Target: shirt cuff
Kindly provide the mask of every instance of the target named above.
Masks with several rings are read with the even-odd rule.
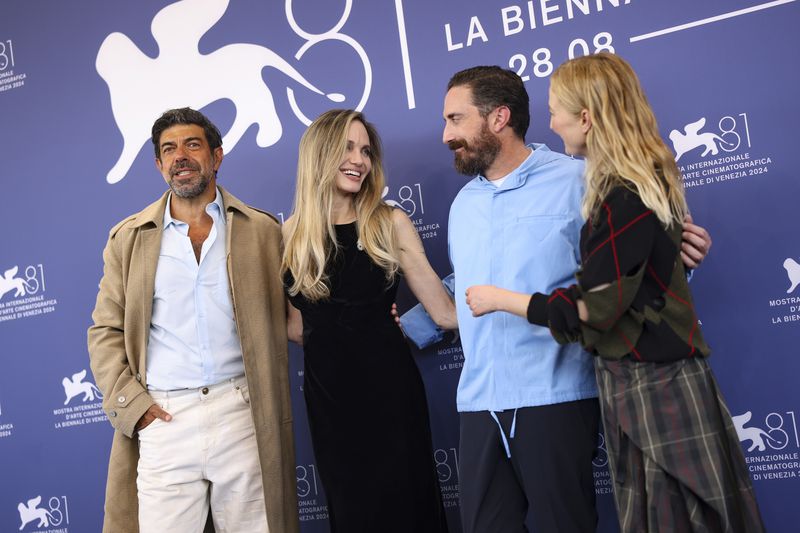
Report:
[[[546,327],[548,326],[547,309],[547,302],[548,298],[547,295],[537,292],[532,295],[527,310],[527,318],[530,323]]]
[[[444,338],[444,331],[438,327],[429,315],[420,302],[400,317],[400,322],[404,333],[415,345],[420,350],[432,345],[440,341]]]

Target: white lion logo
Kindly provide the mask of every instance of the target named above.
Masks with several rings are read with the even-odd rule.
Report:
[[[718,155],[718,147],[716,143],[718,141],[723,144],[733,146],[733,144],[726,141],[719,136],[711,132],[699,133],[705,124],[706,120],[704,117],[697,121],[686,125],[684,129],[685,134],[677,130],[672,130],[669,135],[676,153],[676,161],[678,161],[682,155],[698,147],[702,146],[706,148],[700,156],[704,157],[709,154],[714,155]]]
[[[21,523],[19,530],[21,530],[29,523],[38,519],[39,521],[36,527],[49,527],[50,522],[54,518],[47,509],[37,507],[41,502],[41,496],[36,497],[28,500],[26,505],[19,503],[18,507]]]
[[[252,44],[230,44],[208,54],[201,54],[198,47],[201,37],[220,20],[227,8],[230,0],[182,0],[164,8],[155,15],[151,24],[151,31],[159,47],[159,55],[153,59],[147,56],[124,34],[117,32],[109,34],[99,48],[95,68],[109,86],[113,114],[124,141],[123,150],[117,162],[107,175],[107,181],[113,184],[124,178],[143,145],[149,139],[152,120],[166,109],[186,106],[198,109],[218,100],[228,98],[236,106],[236,118],[222,141],[227,153],[231,151],[251,124],[258,124],[256,142],[259,147],[271,146],[281,138],[282,130],[271,93],[261,76],[264,67],[274,67],[314,93],[324,94],[309,82],[292,66],[268,48]],[[345,96],[337,93],[326,94],[331,101],[342,102]]]
[[[25,289],[28,288],[27,283],[21,278],[14,278],[18,271],[18,266],[15,266],[5,271],[3,277],[0,277],[0,299],[8,292],[15,289],[14,297],[20,297],[25,295]]]
[[[764,441],[764,437],[773,442],[778,442],[762,429],[758,427],[753,427],[745,428],[744,425],[751,419],[752,415],[751,410],[741,415],[731,417],[740,442],[744,442],[750,440],[752,444],[747,451],[751,452],[757,448],[760,451],[765,451],[766,447]]]
[[[85,369],[72,375],[72,379],[63,378],[62,383],[65,392],[66,398],[64,405],[67,405],[72,399],[80,394],[84,395],[81,401],[85,402],[103,398],[102,394],[98,388],[92,382],[82,382],[87,373]]]
[[[800,264],[792,258],[788,258],[784,260],[783,266],[787,272],[788,277],[791,284],[790,288],[785,292],[789,293],[793,292],[800,284]]]

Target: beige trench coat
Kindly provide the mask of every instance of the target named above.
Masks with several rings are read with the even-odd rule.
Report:
[[[159,256],[167,194],[161,199],[116,225],[111,231],[103,254],[104,272],[92,317],[94,324],[88,329],[88,344],[91,366],[98,387],[103,393],[103,407],[115,431],[109,462],[103,533],[138,533],[138,502],[136,485],[138,446],[134,425],[154,401],[147,392],[145,362],[154,291],[154,279]],[[240,337],[262,472],[269,529],[271,533],[295,533],[299,530],[297,509],[294,446],[288,376],[287,341],[285,301],[280,273],[281,233],[279,225],[274,218],[243,203],[221,188],[227,223],[227,266],[235,317]]]

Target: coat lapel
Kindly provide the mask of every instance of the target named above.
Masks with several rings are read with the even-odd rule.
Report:
[[[139,352],[138,371],[142,376],[146,376],[146,358],[153,304],[155,276],[160,254],[161,239],[163,234],[163,218],[168,193],[165,193],[160,199],[141,212],[136,222],[140,229],[138,233],[138,242],[134,249],[137,276],[131,275],[129,281],[139,284],[138,295],[140,299],[139,314],[141,327],[139,333],[138,343],[141,348]],[[132,287],[130,293],[134,294],[137,289]]]
[[[235,269],[234,259],[239,257],[238,253],[234,251],[238,246],[238,240],[234,239],[234,212],[228,208],[225,213],[227,226],[226,237],[226,265],[231,299],[234,310],[234,316],[237,317],[237,296],[236,283],[237,279],[235,275],[236,267]]]
[[[140,352],[142,356],[139,362],[140,374],[145,375],[146,348],[148,343],[153,304],[155,277],[160,251],[161,238],[163,231],[160,227],[143,229],[140,233],[141,245],[141,252],[139,256],[139,267],[142,274],[141,283],[141,292],[142,304],[141,321],[142,327],[140,343],[144,349]]]
[[[241,293],[239,274],[241,273],[243,261],[246,261],[248,256],[246,248],[248,239],[246,234],[241,233],[247,229],[247,224],[237,224],[236,220],[238,216],[246,216],[244,211],[245,205],[235,197],[227,192],[224,188],[220,187],[227,224],[226,239],[226,263],[232,303],[237,324],[239,327],[238,306],[238,297]]]

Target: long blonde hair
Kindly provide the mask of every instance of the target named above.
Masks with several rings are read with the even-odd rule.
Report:
[[[586,191],[582,207],[582,215],[587,219],[600,207],[600,203],[614,187],[622,185],[636,192],[646,206],[652,210],[664,225],[681,224],[687,211],[681,176],[673,155],[660,137],[655,117],[635,73],[629,64],[617,55],[604,52],[570,60],[558,67],[551,77],[551,91],[565,109],[577,117],[584,109],[588,110],[592,125],[586,136]]]
[[[281,270],[291,272],[295,282],[288,289],[293,296],[299,293],[313,302],[330,297],[330,289],[324,268],[331,257],[339,251],[332,216],[337,173],[346,150],[350,125],[357,120],[366,128],[370,144],[372,169],[364,179],[360,190],[353,198],[359,241],[372,260],[385,271],[387,281],[393,280],[399,268],[390,207],[383,203],[381,198],[385,183],[380,139],[375,129],[360,112],[349,110],[330,110],[319,116],[304,133],[299,146],[297,178],[293,215],[288,223]]]

